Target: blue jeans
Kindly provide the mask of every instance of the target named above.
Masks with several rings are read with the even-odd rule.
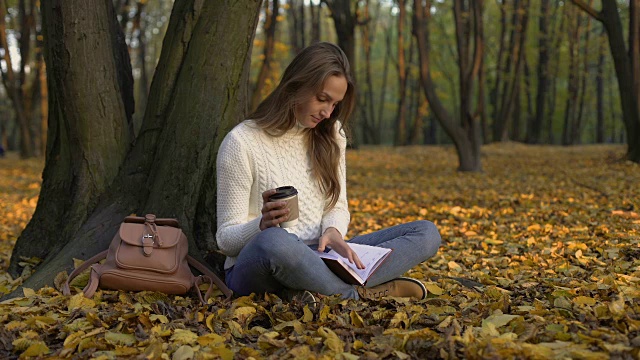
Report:
[[[355,287],[344,282],[329,269],[315,252],[316,246],[307,246],[296,236],[279,227],[272,227],[261,232],[252,239],[241,251],[234,266],[226,270],[226,283],[237,295],[248,295],[252,293],[278,293],[286,288],[300,290],[307,290],[325,295],[342,294],[343,298],[359,298]],[[423,220],[395,226],[369,234],[355,237],[348,242],[394,249],[390,255],[368,280],[366,287],[372,287],[401,276],[413,267],[425,261],[436,253],[441,243],[441,238],[437,229],[433,223]]]

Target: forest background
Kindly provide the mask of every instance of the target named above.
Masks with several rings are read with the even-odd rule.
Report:
[[[614,64],[604,26],[570,1],[548,0],[482,1],[483,44],[484,54],[478,78],[484,88],[483,93],[470,98],[473,116],[480,119],[482,143],[511,140],[535,144],[625,143],[626,137]],[[273,88],[289,60],[304,46],[319,40],[340,43],[335,26],[352,31],[345,36],[359,88],[359,99],[354,121],[354,141],[358,144],[447,144],[453,142],[432,111],[421,87],[419,50],[412,32],[413,5],[407,1],[370,0],[353,2],[343,1],[270,0],[264,2],[253,48],[251,68],[250,109]],[[0,23],[3,48],[9,47],[13,50],[4,53],[2,71],[4,87],[0,88],[0,144],[7,150],[19,150],[23,157],[44,155],[47,127],[46,73],[42,52],[41,20],[36,0],[26,1],[1,1]],[[129,49],[135,85],[134,128],[139,129],[146,104],[150,83],[157,64],[173,1],[153,0],[141,1],[121,0],[114,3]],[[471,13],[463,12],[460,19],[454,12],[453,2],[432,1],[430,11],[430,70],[440,102],[457,119],[461,111],[460,58],[458,50],[456,21],[460,21],[462,36],[473,36]],[[629,24],[629,1],[617,1],[622,24]],[[345,18],[345,24],[335,25],[334,18]],[[591,0],[588,5],[598,8],[600,2]],[[625,38],[629,36],[629,27],[624,26]]]
[[[4,206],[0,284],[3,293],[15,290],[0,308],[0,352],[11,357],[35,355],[114,357],[118,356],[229,357],[352,358],[398,357],[479,358],[489,357],[566,358],[637,357],[640,344],[638,236],[638,68],[638,1],[358,1],[119,1],[23,1],[0,1],[3,59],[3,77],[7,105],[1,122],[3,147],[11,151],[1,164],[0,200]],[[334,297],[323,298],[315,310],[273,298],[241,298],[230,304],[216,300],[200,308],[192,299],[103,291],[93,300],[62,296],[50,285],[58,285],[71,265],[105,247],[123,215],[151,211],[179,218],[195,252],[208,250],[215,227],[212,180],[216,147],[225,131],[274,86],[288,60],[303,46],[317,40],[339,42],[351,59],[360,91],[348,161],[352,235],[420,218],[433,219],[446,241],[442,252],[410,273],[426,282],[430,298],[416,305],[395,298],[373,303],[342,301]],[[240,75],[245,58],[251,60],[247,78]],[[111,82],[97,77],[115,68]],[[513,141],[565,146],[526,146]],[[585,145],[610,141],[619,145]]]

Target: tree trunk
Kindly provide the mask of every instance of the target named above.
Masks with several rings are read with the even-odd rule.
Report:
[[[279,5],[279,0],[272,0],[270,1],[265,1],[265,15],[264,29],[265,39],[263,51],[263,59],[253,91],[251,99],[251,110],[256,109],[263,98],[263,92],[265,84],[271,72],[271,64],[273,59],[275,44],[275,38]],[[272,6],[270,10],[269,6],[270,2]]]
[[[5,0],[0,0],[0,46],[4,51],[4,57],[5,64],[2,70],[2,80],[8,96],[11,101],[14,110],[15,122],[19,125],[20,138],[20,154],[22,158],[28,158],[33,156],[33,152],[32,135],[30,129],[30,120],[25,102],[25,93],[23,93],[25,77],[25,67],[24,65],[29,58],[30,38],[22,39],[19,44],[20,50],[27,52],[21,54],[21,69],[18,75],[15,74],[13,67],[12,54],[7,37],[7,27],[5,21],[7,6]],[[30,32],[30,28],[27,25],[24,6],[24,2],[22,2],[19,11],[23,20],[21,25],[26,28],[21,29],[27,36]]]
[[[355,53],[355,28],[358,22],[358,10],[357,12],[358,3],[351,0],[321,0],[326,4],[330,11],[331,17],[333,20],[336,33],[338,40],[338,45],[344,52],[349,62],[354,83],[358,83]],[[355,132],[351,139],[351,146],[356,149],[359,144],[358,136]],[[360,102],[360,96],[356,93],[357,105],[359,107],[365,106]],[[352,4],[355,5],[356,10],[352,11]]]
[[[547,97],[548,104],[547,109],[547,115],[545,121],[545,126],[547,134],[547,144],[555,144],[555,136],[553,128],[557,98],[557,81],[559,73],[561,59],[560,58],[559,50],[562,43],[563,35],[565,31],[566,17],[561,9],[561,0],[556,0],[556,5],[554,9],[552,18],[557,22],[558,14],[559,13],[560,21],[553,31],[551,31],[552,37],[549,58],[550,56],[549,92],[551,93]]]
[[[550,0],[541,0],[540,5],[540,15],[538,23],[539,30],[537,76],[537,88],[535,104],[536,107],[535,116],[530,123],[527,134],[527,143],[532,144],[536,144],[540,143],[545,112],[546,96],[548,90],[549,62],[549,12]]]
[[[292,57],[298,54],[305,46],[306,41],[305,34],[305,11],[304,0],[291,0],[289,3],[290,29],[291,52]]]
[[[572,135],[573,144],[577,144],[581,143],[583,125],[585,120],[584,117],[584,111],[586,99],[587,87],[587,79],[589,74],[590,42],[591,37],[590,36],[592,23],[590,17],[586,17],[587,24],[584,37],[584,43],[582,47],[583,62],[582,69],[577,71],[580,75],[579,100],[577,107],[577,112]],[[594,0],[590,0],[591,4]]]
[[[620,99],[627,136],[627,159],[640,164],[640,45],[638,40],[640,36],[640,0],[630,0],[630,20],[629,49],[625,44],[621,21],[616,0],[603,0],[600,13],[582,0],[571,0],[575,4],[594,18],[603,23],[608,34],[610,49],[614,62],[620,95]]]
[[[480,61],[478,76],[478,88],[477,107],[476,111],[478,116],[480,120],[480,125],[482,137],[482,143],[485,144],[489,142],[489,127],[487,119],[486,108],[486,101],[487,101],[485,93],[486,93],[486,73],[484,63],[484,56]]]
[[[398,98],[396,119],[395,123],[394,146],[401,146],[406,145],[407,134],[407,81],[408,67],[405,58],[405,48],[404,33],[406,14],[406,5],[404,0],[397,0],[399,11],[397,18],[397,61],[398,83]]]
[[[127,124],[127,119],[117,80],[118,73],[114,53],[110,21],[116,21],[115,15],[105,2],[96,0],[94,4],[88,5],[83,2],[63,1],[43,4],[42,8],[45,43],[45,60],[48,64],[50,104],[50,118],[45,169],[43,173],[43,182],[36,211],[14,247],[9,270],[12,274],[16,275],[20,256],[45,258],[49,254],[56,253],[76,232],[85,221],[101,195],[114,179],[127,152],[130,140]],[[86,32],[96,35],[78,38],[75,33]],[[66,13],[70,15],[63,24],[60,13]]]
[[[362,106],[358,106],[361,114],[360,122],[362,131],[362,143],[376,143],[377,141],[375,130],[376,119],[374,110],[373,91],[373,78],[371,66],[371,52],[373,40],[376,32],[373,19],[370,15],[370,1],[366,0],[363,9],[363,15],[366,20],[360,28],[361,34],[361,41],[364,58],[364,82],[366,86],[359,91],[359,103]]]
[[[408,144],[413,145],[418,145],[420,136],[423,132],[424,124],[424,120],[428,114],[428,102],[424,98],[424,94],[420,90],[420,82],[416,80],[411,82],[412,86],[411,87],[412,91],[411,92],[413,96],[415,104],[415,108],[414,119],[412,129],[409,134]]]
[[[381,141],[382,128],[384,117],[384,113],[386,97],[387,84],[389,69],[389,65],[391,57],[391,35],[388,29],[385,32],[385,41],[386,49],[384,58],[382,80],[382,84],[379,95],[379,100],[378,104],[377,117],[378,121],[374,129],[376,135],[375,137],[378,141],[375,143],[380,145]]]
[[[502,130],[496,128],[501,125],[495,122],[498,118],[499,110],[501,103],[500,89],[502,88],[502,81],[506,60],[504,55],[507,30],[507,14],[505,0],[497,1],[500,11],[500,27],[499,48],[496,63],[496,75],[493,87],[490,92],[490,102],[492,106],[492,118],[494,119],[492,127],[493,131],[492,136],[493,141],[499,141],[499,138],[495,135]],[[486,136],[484,137],[488,137],[488,131]]]
[[[604,93],[605,51],[606,51],[605,44],[604,28],[598,40],[599,44],[598,59],[595,83],[596,81],[596,131],[595,138],[597,143],[605,143],[605,130],[604,107]]]
[[[320,41],[321,35],[321,28],[322,20],[321,22],[322,6],[321,2],[314,6],[314,1],[310,1],[309,7],[310,11],[311,21],[311,34],[310,43],[312,44]]]
[[[514,12],[512,16],[512,28],[509,45],[510,52],[509,57],[510,61],[507,61],[507,66],[505,70],[505,79],[499,99],[500,104],[498,109],[497,118],[494,118],[494,124],[493,135],[494,141],[503,141],[508,140],[509,136],[508,131],[508,126],[514,111],[515,103],[519,97],[520,79],[523,70],[524,56],[525,54],[524,49],[528,20],[529,0],[516,0]]]
[[[524,131],[524,135],[520,133],[516,140],[526,142],[528,135],[529,124],[533,121],[534,117],[533,109],[532,88],[532,82],[531,80],[532,76],[527,58],[525,55],[524,60],[524,84],[522,84],[524,91],[524,95],[526,99],[526,111]]]
[[[355,77],[356,72],[355,49],[355,29],[357,22],[357,11],[352,11],[352,0],[323,0],[330,10],[331,16],[334,22],[339,47],[344,51],[351,65],[351,72]]]
[[[431,17],[431,0],[414,0],[413,34],[416,39],[420,58],[420,76],[423,90],[434,114],[446,132],[453,141],[457,151],[459,162],[458,171],[481,171],[480,152],[481,138],[479,122],[471,112],[461,112],[461,122],[456,122],[446,109],[438,96],[431,76],[430,61],[430,45],[428,24]],[[470,8],[472,17],[468,17],[466,21],[473,21],[474,47],[472,62],[460,61],[459,66],[471,63],[471,65],[459,72],[465,75],[461,77],[461,101],[469,93],[463,93],[462,89],[469,91],[472,87],[472,80],[477,76],[483,55],[482,24],[482,0],[472,1],[468,4],[463,4],[461,0],[455,0],[454,5],[454,11],[456,18],[456,24],[463,24],[455,27],[458,40],[469,34],[464,34],[464,29],[468,26],[462,23],[462,10]],[[463,58],[464,51],[459,54],[459,58]],[[462,45],[458,44],[459,50]]]
[[[48,98],[47,75],[46,66],[43,56],[39,63],[40,70],[39,71],[39,78],[40,86],[39,84],[40,94],[40,144],[41,146],[39,151],[42,155],[46,154],[47,139],[48,127],[48,106],[49,102]]]
[[[147,109],[136,145],[128,152],[125,111],[118,82],[112,38],[116,36],[109,24],[116,19],[110,1],[59,1],[43,3],[47,49],[45,56],[50,71],[51,117],[50,139],[41,196],[34,216],[16,244],[11,263],[15,275],[20,256],[45,255],[37,249],[47,249],[46,259],[23,285],[36,288],[50,283],[58,271],[70,268],[72,258],[86,259],[107,247],[123,217],[130,214],[154,213],[161,217],[177,217],[189,240],[190,254],[200,257],[207,250],[215,249],[215,160],[218,146],[224,136],[246,112],[246,87],[250,53],[260,5],[259,0],[228,2],[184,0],[175,3],[151,89]],[[86,169],[91,170],[92,177],[77,177]],[[99,137],[91,136],[96,131],[104,132]],[[100,71],[86,71],[95,65]],[[78,32],[90,35],[76,38]]]
[[[137,109],[143,113],[148,101],[149,87],[149,80],[146,57],[147,57],[145,30],[145,22],[142,16],[146,2],[144,1],[137,1],[136,14],[133,21],[134,23],[134,29],[137,29],[137,62],[139,67],[140,75],[138,86]],[[132,124],[134,136],[138,135],[141,124],[141,117],[138,116],[139,119]]]
[[[519,142],[521,129],[520,124],[522,112],[522,101],[521,103],[522,92],[519,86],[512,104],[513,105],[512,114],[510,117],[510,130],[506,129],[505,130],[509,135],[503,140],[509,140]]]
[[[578,57],[578,51],[581,27],[580,21],[581,17],[576,8],[570,8],[567,16],[570,21],[569,25],[568,44],[569,60],[567,66],[567,70],[569,77],[567,84],[567,93],[568,95],[566,100],[562,138],[562,145],[570,145],[574,143],[573,137],[577,111],[580,76]]]

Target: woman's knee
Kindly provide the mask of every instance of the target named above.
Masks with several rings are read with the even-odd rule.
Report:
[[[291,242],[295,236],[289,233],[285,230],[281,228],[277,227],[272,227],[264,230],[259,233],[254,240],[252,246],[253,246],[266,253],[273,251],[278,252],[280,248],[290,246]]]
[[[423,220],[419,220],[414,223],[417,231],[420,233],[420,239],[422,239],[425,250],[426,256],[429,257],[433,256],[438,250],[442,242],[440,234],[436,226],[431,221]]]

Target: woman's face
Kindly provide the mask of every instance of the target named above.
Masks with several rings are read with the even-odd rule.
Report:
[[[296,106],[296,118],[299,124],[306,128],[314,128],[322,121],[330,117],[337,104],[342,101],[346,93],[348,85],[344,76],[330,76],[325,82],[322,90]]]

